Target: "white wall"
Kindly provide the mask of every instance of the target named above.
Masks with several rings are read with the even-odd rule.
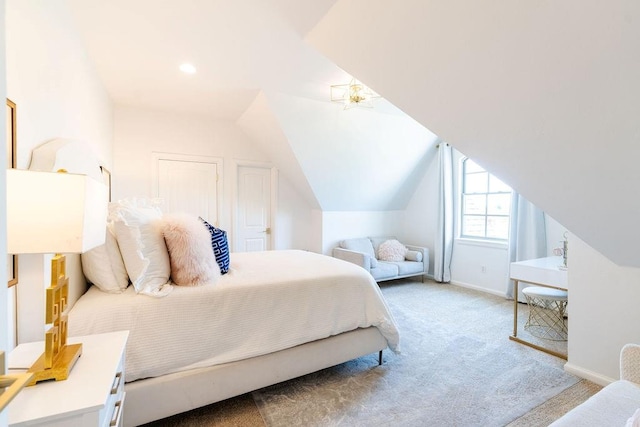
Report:
[[[7,77],[7,96],[17,104],[18,156],[18,168],[25,168],[29,166],[32,149],[50,139],[60,137],[80,140],[89,145],[96,156],[108,169],[112,166],[112,145],[113,130],[112,107],[110,100],[86,53],[63,0],[44,1],[40,0],[8,0],[6,9]]]
[[[33,148],[53,138],[64,137],[84,142],[104,166],[111,168],[113,163],[112,153],[113,119],[111,102],[94,69],[75,30],[74,25],[63,0],[7,0],[6,5],[6,50],[7,96],[17,104],[17,126],[18,168],[27,169]],[[38,255],[21,255],[19,262],[19,334],[19,342],[41,340],[44,322],[44,287],[49,286],[49,257]],[[79,283],[84,280],[80,267],[79,256],[67,256],[67,272],[70,280]],[[23,315],[22,310],[31,310]],[[13,329],[12,321],[9,327]]]
[[[8,325],[4,327],[0,327],[0,352],[6,352],[11,348],[10,335],[11,328],[7,327],[13,323],[10,318],[8,290],[5,284],[7,281],[7,268],[5,262],[0,262],[0,325]],[[0,219],[0,259],[5,259],[7,255],[6,248],[6,173],[4,167],[0,173],[0,212],[2,212]],[[0,99],[6,98],[5,57],[5,32],[0,31]],[[4,27],[5,19],[5,4],[4,0],[0,0],[0,23],[0,27]],[[7,425],[7,411],[0,411],[0,425]],[[7,160],[7,155],[6,150],[0,150],[0,164],[6,164]],[[6,121],[0,124],[0,134],[6,142]],[[1,376],[6,372],[0,372]]]
[[[232,229],[232,198],[233,185],[235,178],[233,164],[239,161],[248,161],[272,164],[270,156],[264,152],[244,132],[238,125],[230,121],[216,121],[202,116],[144,109],[117,105],[115,112],[113,191],[113,200],[129,197],[152,197],[152,152],[158,152],[219,157],[223,159],[223,186],[222,205],[220,213],[220,227],[228,231]],[[276,249],[307,248],[311,245],[307,231],[308,224],[307,220],[311,212],[308,206],[282,174],[279,174],[279,197],[274,239]]]
[[[223,192],[220,216],[220,227],[231,231],[231,194],[234,177],[232,166],[235,160],[242,160],[260,162],[270,162],[268,156],[254,146],[251,141],[232,121],[215,121],[204,117],[123,106],[117,106],[115,112],[114,156],[115,166],[113,171],[113,200],[129,197],[152,197],[152,153],[156,152],[219,157],[223,159]]]
[[[437,218],[438,170],[438,163],[437,148],[434,147],[431,160],[426,166],[426,170],[423,177],[405,210],[402,234],[403,239],[407,239],[411,240],[413,244],[429,248],[429,275],[433,275],[433,250],[435,237]]]
[[[602,384],[619,377],[619,353],[622,346],[628,342],[640,343],[640,311],[638,307],[640,299],[640,269],[617,266],[574,235],[569,235],[568,277],[569,281],[570,305],[568,353],[569,357],[568,370]]]
[[[340,240],[351,238],[385,236],[394,236],[398,238],[402,238],[403,223],[404,211],[352,212],[339,211],[329,212],[324,211],[322,215],[323,220],[322,225],[322,254],[331,255],[333,248],[337,247]],[[414,242],[405,241],[409,244]]]
[[[282,93],[267,94],[269,106],[284,133],[289,149],[293,153],[318,201],[320,207],[326,211],[379,211],[404,209],[420,181],[425,166],[433,152],[432,148],[438,138],[423,126],[395,108],[392,114],[384,113],[382,108],[353,108],[345,111],[339,104],[294,96]],[[387,102],[379,99],[380,105]]]
[[[278,215],[276,221],[275,249],[301,249],[315,252],[317,246],[314,242],[313,223],[313,213],[312,211],[289,180],[281,175],[279,176],[278,201]]]
[[[619,265],[640,267],[636,249],[640,231],[636,225],[640,199],[627,196],[635,193],[640,174],[635,162],[640,154],[639,134],[640,84],[636,76],[640,74],[640,26],[636,25],[640,10],[640,2],[621,0],[586,2],[579,0],[564,0],[560,2],[466,2],[463,8],[458,2],[406,0],[392,6],[385,0],[339,0],[307,36],[308,41],[344,70],[357,76],[390,101],[443,139],[492,170],[519,192]],[[350,21],[364,10],[368,26],[352,26]],[[611,206],[616,206],[616,220],[611,221]]]

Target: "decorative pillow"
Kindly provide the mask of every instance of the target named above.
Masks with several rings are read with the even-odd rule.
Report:
[[[400,262],[405,260],[405,256],[408,250],[404,245],[397,240],[388,240],[380,244],[378,249],[378,253],[379,259],[383,261]]]
[[[106,224],[106,232],[105,243],[86,252],[81,255],[82,268],[85,276],[89,282],[93,284],[101,290],[110,293],[120,293],[128,287],[129,280],[125,266],[113,230],[113,224]]]
[[[405,255],[405,259],[409,261],[414,261],[421,262],[423,259],[423,253],[420,251],[408,250]]]
[[[217,228],[210,224],[202,218],[199,218],[207,228],[210,234],[210,238],[211,246],[222,275],[226,274],[229,270],[230,262],[230,256],[227,235],[226,231]]]
[[[109,204],[109,218],[114,224],[114,229],[116,237],[128,275],[137,293],[160,297],[167,295],[173,289],[169,283],[170,271],[170,260],[162,233],[160,221],[162,214],[157,202],[148,199],[132,198]]]
[[[169,254],[172,280],[176,285],[185,286],[196,286],[216,283],[221,274],[214,254],[211,249],[211,238],[210,234],[197,217],[186,214],[172,214],[162,216],[162,231]]]
[[[380,259],[378,251],[379,251],[379,246],[384,242],[390,240],[396,240],[398,239],[394,236],[380,236],[376,237],[369,237],[369,239],[373,247],[374,255],[375,253],[376,258]]]

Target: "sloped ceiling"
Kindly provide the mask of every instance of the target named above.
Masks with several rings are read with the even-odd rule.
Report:
[[[393,115],[381,113],[376,110],[351,109],[346,111],[330,103],[282,94],[274,94],[270,99],[271,108],[278,118],[295,157],[303,170],[320,204],[321,209],[327,211],[379,211],[405,209],[426,169],[427,161],[437,154],[434,145],[438,138],[412,119],[403,114]]]
[[[640,226],[640,200],[637,196],[640,174],[637,164],[640,154],[640,82],[640,3],[635,1],[586,2],[581,0],[543,1],[534,2],[497,0],[479,2],[440,0],[407,0],[392,3],[382,0],[340,0],[308,35],[307,40],[343,69],[357,75],[387,99],[462,152],[478,161],[615,263],[624,266],[640,267]],[[367,26],[352,25],[354,15]]]
[[[352,77],[305,42],[304,36],[335,4],[335,0],[296,1],[292,0],[246,0],[235,2],[212,0],[108,0],[67,0],[85,45],[108,92],[116,104],[186,112],[236,122],[268,152],[283,175],[290,180],[312,208],[327,210],[404,210],[424,171],[425,160],[435,151],[436,136],[384,99],[378,100],[374,109],[364,111],[342,110],[341,106],[329,101],[329,85],[347,83]],[[177,68],[183,62],[193,63],[199,71],[194,75],[184,75]]]
[[[278,166],[281,173],[288,177],[294,187],[312,209],[321,209],[318,201],[305,175],[290,146],[286,136],[283,132],[277,119],[270,108],[265,94],[261,92],[239,119],[238,123],[249,136],[257,143],[261,145],[264,151],[270,153],[273,160]]]

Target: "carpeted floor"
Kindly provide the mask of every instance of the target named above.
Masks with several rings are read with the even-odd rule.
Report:
[[[513,324],[512,302],[492,295],[455,286],[400,280],[381,284],[381,288],[401,331],[402,353],[397,355],[385,350],[385,364],[377,367],[377,355],[371,355],[232,399],[149,424],[153,426],[375,426],[390,425],[413,426],[545,426],[597,391],[600,387],[567,374],[562,368],[565,361],[509,340],[508,336]],[[526,320],[526,304],[519,315]]]

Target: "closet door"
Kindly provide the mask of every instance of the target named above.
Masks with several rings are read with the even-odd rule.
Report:
[[[271,250],[271,217],[272,207],[271,168],[240,165],[238,169],[237,181],[237,236],[236,251],[243,252]]]
[[[183,156],[173,155],[173,158],[166,158],[172,155],[159,156],[155,159],[157,172],[155,193],[156,197],[162,198],[164,202],[162,209],[164,213],[183,212],[202,217],[213,225],[219,226],[221,160],[195,156]]]

